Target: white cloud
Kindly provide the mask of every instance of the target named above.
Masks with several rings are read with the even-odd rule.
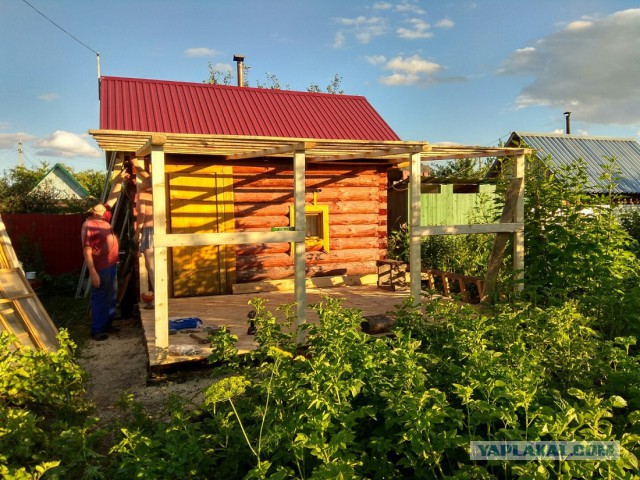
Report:
[[[344,46],[345,42],[345,36],[343,32],[340,31],[335,34],[334,38],[333,47],[336,48],[341,48]]]
[[[593,26],[593,22],[591,21],[579,20],[570,23],[567,25],[566,30],[579,30]]]
[[[392,71],[390,75],[381,77],[380,81],[384,84],[393,86],[402,85],[422,84],[435,83],[434,75],[441,71],[444,68],[440,65],[421,58],[418,54],[411,57],[406,57],[398,56],[391,59],[384,65],[384,69]]]
[[[390,10],[393,6],[391,3],[387,2],[377,2],[373,5],[373,9],[378,10]]]
[[[212,67],[215,71],[226,72],[231,72],[235,70],[235,69],[231,64],[227,63],[217,63],[214,65],[212,65]]]
[[[535,46],[517,50],[504,62],[499,72],[506,75],[521,75],[533,77],[532,82],[521,90],[516,105],[521,108],[538,105],[571,110],[574,120],[606,124],[626,125],[640,123],[640,36],[640,9],[630,9],[616,12],[601,19],[583,19],[569,23],[560,31],[536,42]]]
[[[407,73],[394,73],[380,78],[380,82],[385,85],[392,86],[403,86],[410,85],[418,83],[420,79],[418,75]]]
[[[427,13],[414,2],[407,1],[403,1],[395,6],[395,10],[399,12],[406,13],[411,13],[419,15]]]
[[[386,20],[382,17],[371,17],[360,16],[353,18],[340,18],[336,21],[346,29],[341,32],[343,36],[347,33],[353,34],[358,41],[363,44],[367,44],[374,38],[385,34],[387,30]],[[344,36],[342,40],[342,46],[344,43]],[[334,39],[334,44],[336,43]]]
[[[8,133],[0,134],[0,149],[15,149],[17,146],[19,141],[25,142],[29,142],[38,139],[34,136],[23,132],[18,132],[14,133]]]
[[[42,94],[37,97],[39,99],[48,102],[56,100],[61,97],[56,93],[45,93],[47,94]]]
[[[415,56],[404,58],[399,56],[392,59],[387,63],[387,68],[408,73],[425,74],[434,74],[443,68],[440,65],[423,59],[418,55],[413,55]]]
[[[373,55],[371,56],[365,56],[365,60],[369,63],[373,65],[381,65],[385,63],[387,58],[383,55]]]
[[[435,25],[438,28],[448,29],[451,28],[455,25],[453,21],[448,18],[444,18],[439,20],[438,21]]]
[[[430,38],[434,35],[429,30],[430,26],[427,22],[421,19],[413,18],[407,21],[411,26],[411,28],[398,28],[396,32],[400,38],[414,40],[412,39]]]
[[[415,1],[404,0],[398,3],[384,2],[378,2],[374,3],[372,8],[375,10],[392,10],[396,12],[403,13],[410,13],[420,15],[427,13],[423,9],[419,7]]]
[[[37,155],[44,155],[54,157],[75,158],[73,157],[100,157],[102,154],[85,140],[86,137],[62,130],[57,130],[48,137],[35,142],[35,146],[40,149]]]
[[[219,54],[219,52],[213,49],[204,47],[200,47],[196,48],[189,48],[184,51],[185,56],[192,57],[212,57]]]

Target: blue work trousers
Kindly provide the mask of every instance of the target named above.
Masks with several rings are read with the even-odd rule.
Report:
[[[117,268],[115,264],[98,272],[100,279],[100,285],[97,289],[92,287],[91,301],[92,320],[91,335],[96,335],[104,332],[109,326],[113,318],[116,309],[117,295]]]

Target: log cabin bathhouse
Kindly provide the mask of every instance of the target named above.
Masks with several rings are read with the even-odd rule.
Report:
[[[423,141],[402,141],[364,97],[219,85],[111,77],[100,78],[100,129],[90,131],[114,169],[127,160],[151,173],[154,203],[155,313],[155,343],[158,348],[168,347],[168,303],[172,297],[228,295],[252,288],[256,291],[275,282],[287,282],[295,291],[297,319],[304,323],[306,306],[305,287],[308,280],[330,277],[349,283],[367,282],[376,272],[376,262],[387,255],[387,172],[394,167],[407,166],[418,185],[412,203],[418,206],[411,215],[412,231],[411,296],[420,299],[420,238],[427,234],[468,233],[463,226],[432,230],[419,227],[419,182],[422,161],[438,159],[507,155],[516,158],[515,177],[523,177],[524,149],[501,149],[455,146],[435,146]],[[522,250],[522,204],[514,221],[496,228],[488,224],[483,232],[507,232],[515,234],[518,251]],[[141,272],[141,284],[147,281]],[[521,264],[522,254],[515,255]]]

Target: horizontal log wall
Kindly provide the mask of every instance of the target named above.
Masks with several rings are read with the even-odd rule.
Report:
[[[308,164],[306,172],[306,203],[312,204],[315,190],[317,203],[329,206],[330,253],[315,251],[307,251],[307,276],[362,275],[376,273],[376,261],[386,255],[387,243],[386,194],[386,172],[385,168],[349,166],[323,166]],[[270,231],[272,227],[290,226],[289,209],[293,202],[293,174],[290,161],[275,165],[270,159],[268,166],[259,163],[233,167],[233,193],[236,231]],[[294,274],[294,260],[288,243],[236,246],[236,282],[241,283],[292,278]]]

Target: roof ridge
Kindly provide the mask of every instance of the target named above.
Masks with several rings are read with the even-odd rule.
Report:
[[[212,84],[205,82],[193,82],[187,81],[167,80],[144,78],[123,77],[111,76],[101,76],[99,81],[106,80],[110,80],[138,82],[161,84],[186,85],[195,87],[208,88],[233,89],[238,89],[261,92],[267,94],[274,94],[278,93],[291,94],[300,94],[312,96],[317,95],[325,98],[328,96],[346,98],[347,97],[366,99],[365,95],[347,94],[334,94],[326,92],[312,92],[301,90],[280,89],[244,86],[216,84]]]
[[[576,134],[554,133],[525,132],[518,131],[514,131],[515,134],[522,137],[523,136],[549,137],[558,138],[576,139],[579,140],[597,140],[620,141],[632,141],[637,143],[637,140],[631,137],[614,137],[600,136],[582,135]]]

